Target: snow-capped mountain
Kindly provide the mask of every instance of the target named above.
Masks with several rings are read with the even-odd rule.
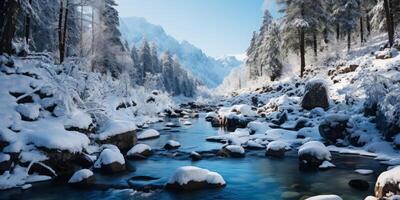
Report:
[[[150,23],[143,18],[135,17],[130,17],[120,19],[120,31],[130,46],[140,47],[145,40],[156,45],[160,53],[167,51],[177,56],[183,66],[208,87],[213,88],[219,85],[230,72],[234,68],[242,64],[242,62],[233,57],[229,57],[222,59],[216,59],[207,55],[200,49],[186,41],[179,42],[174,38],[166,33],[162,27]]]

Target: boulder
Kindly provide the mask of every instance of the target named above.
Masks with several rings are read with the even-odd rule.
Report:
[[[211,126],[214,127],[220,127],[221,125],[221,120],[217,117],[216,117],[212,119],[211,122]]]
[[[72,177],[69,179],[68,183],[73,186],[75,187],[82,188],[86,188],[92,186],[95,182],[95,177],[92,171],[91,171],[87,169],[83,169],[74,173]]]
[[[284,157],[285,153],[289,148],[290,150],[290,145],[285,142],[279,141],[273,141],[268,144],[266,150],[266,156],[275,157]]]
[[[169,140],[164,146],[164,149],[169,150],[173,150],[177,149],[181,146],[179,142],[173,140]]]
[[[369,183],[367,181],[359,179],[352,179],[354,180],[350,180],[348,184],[353,188],[354,188],[358,190],[365,191],[369,189]]]
[[[12,163],[11,156],[8,154],[0,153],[0,174],[2,174],[6,171],[9,171],[11,167]]]
[[[111,146],[105,148],[100,154],[98,160],[94,163],[94,168],[99,170],[101,173],[106,174],[113,174],[122,172],[126,170],[125,160],[123,156],[117,147],[113,146],[109,145]]]
[[[311,110],[315,108],[320,107],[326,109],[329,107],[328,91],[327,90],[326,86],[323,81],[309,81],[306,86],[303,98],[301,104],[301,105],[304,109]]]
[[[133,147],[127,153],[127,157],[130,159],[136,160],[140,160],[148,158],[152,153],[152,150],[150,146],[145,144],[138,144]]]
[[[147,129],[149,130],[146,130],[138,135],[137,138],[139,140],[145,140],[154,139],[160,137],[160,133],[156,130],[152,129]]]
[[[238,145],[226,145],[228,146],[224,146],[217,154],[219,156],[226,157],[241,158],[245,157],[245,152],[244,148]]]
[[[199,153],[195,152],[191,152],[190,155],[190,159],[191,157],[192,161],[198,161],[202,159],[202,157]]]
[[[103,140],[99,140],[97,141],[101,144],[112,144],[118,147],[122,152],[126,152],[133,146],[137,143],[137,140],[136,131],[134,130],[123,133],[115,135],[107,138],[108,139]]]
[[[185,167],[178,168],[167,184],[166,189],[173,191],[189,191],[205,189],[212,188],[223,188],[226,184],[222,176],[215,172],[208,171],[208,170],[192,166],[183,166]]]
[[[331,155],[329,151],[325,146],[325,145],[320,142],[316,141],[311,141],[302,145],[299,149],[298,153],[299,159],[300,169],[305,170],[314,170],[319,169],[323,162],[327,160],[327,161],[331,160]]]
[[[400,195],[400,166],[396,167],[380,174],[375,185],[375,190],[374,188],[375,196],[379,199],[384,199],[384,197],[390,197],[396,195]]]
[[[347,135],[346,128],[349,117],[346,115],[333,114],[328,116],[320,123],[319,128],[319,132],[322,138],[324,138],[327,142],[331,144],[335,144],[336,143],[338,139],[344,139]]]

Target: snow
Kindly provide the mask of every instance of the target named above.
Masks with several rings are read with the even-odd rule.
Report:
[[[92,118],[91,117],[88,113],[86,113],[81,110],[75,110],[67,115],[65,118],[66,118],[64,122],[65,127],[68,128],[74,127],[82,129],[88,129],[89,127],[93,122]]]
[[[400,183],[400,166],[398,166],[391,169],[380,174],[376,182],[376,186],[380,186],[382,187],[386,185],[387,184],[391,183],[396,184]]]
[[[184,185],[190,182],[190,181],[199,182],[204,182],[204,181],[210,184],[216,184],[225,185],[226,183],[222,176],[216,172],[212,172],[208,170],[197,167],[191,166],[185,166],[177,169],[174,174],[170,179],[168,183],[172,184],[177,183],[180,185]]]
[[[32,186],[32,184],[26,184],[22,186],[21,189],[25,190],[31,188]]]
[[[10,159],[10,155],[8,154],[0,153],[0,162],[9,161]]]
[[[187,126],[189,126],[193,124],[189,121],[184,121],[184,123],[183,124]]]
[[[285,150],[289,150],[291,149],[290,144],[287,143],[282,141],[274,141],[270,142],[267,146],[267,150],[269,150],[278,151],[283,149]]]
[[[337,167],[335,165],[330,162],[325,160],[326,161],[322,161],[324,162],[319,166],[319,169],[325,169]]]
[[[206,118],[214,118],[218,117],[218,114],[214,112],[208,112],[205,117]]]
[[[366,175],[368,175],[374,173],[374,171],[369,169],[356,169],[355,172],[359,174]]]
[[[113,148],[107,147],[109,148],[104,149],[99,156],[98,160],[95,162],[94,167],[97,168],[101,168],[102,165],[108,165],[116,162],[121,164],[125,164],[125,160],[123,156],[118,149],[119,148]]]
[[[23,115],[23,116],[33,120],[37,119],[39,117],[40,111],[41,106],[37,104],[29,103],[27,104],[19,104],[16,108],[17,111]]]
[[[238,145],[227,145],[229,146],[225,146],[224,148],[230,151],[230,152],[244,154],[245,152],[244,148]]]
[[[151,138],[154,138],[160,136],[160,134],[157,130],[151,129],[147,129],[149,130],[146,130],[138,135],[138,140],[143,140]]]
[[[249,105],[243,104],[239,105],[236,105],[232,106],[230,110],[231,112],[236,111],[241,114],[245,116],[251,116],[249,117],[256,116],[256,112],[252,110],[252,109]]]
[[[336,195],[319,195],[317,196],[312,197],[305,199],[308,200],[341,200],[343,199]]]
[[[127,156],[130,156],[131,155],[143,153],[145,151],[150,151],[152,150],[150,146],[146,144],[138,144],[136,145],[130,149],[127,153]]]
[[[77,183],[82,181],[94,175],[93,172],[88,169],[82,169],[74,173],[72,177],[69,179],[68,183]]]
[[[298,155],[300,156],[306,154],[314,156],[318,159],[321,160],[331,160],[331,155],[330,153],[323,143],[316,141],[311,141],[304,144],[299,148]]]
[[[126,133],[131,131],[135,131],[137,129],[136,125],[132,121],[126,120],[112,120],[110,119],[105,123],[101,129],[99,134],[96,137],[101,140],[105,140],[109,138],[110,137],[121,134]]]

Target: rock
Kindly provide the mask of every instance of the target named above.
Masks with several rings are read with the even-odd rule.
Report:
[[[2,174],[6,171],[9,171],[11,168],[12,163],[11,156],[8,154],[0,153],[0,174]]]
[[[390,197],[396,195],[400,195],[400,186],[399,188],[400,182],[400,166],[398,166],[394,168],[380,174],[375,185],[375,189],[374,190],[375,196],[379,199],[384,199],[384,197]]]
[[[214,127],[220,127],[221,125],[221,121],[217,116],[215,119],[214,117],[211,121],[211,126]]]
[[[122,152],[126,152],[133,146],[137,143],[137,140],[136,131],[134,130],[123,133],[115,135],[108,138],[104,140],[99,140],[97,141],[101,144],[112,144],[118,147]]]
[[[352,179],[354,180],[350,180],[348,184],[353,188],[357,189],[358,190],[364,191],[369,189],[369,183],[367,181],[358,179]]]
[[[181,127],[179,125],[171,122],[167,123],[165,126],[167,127],[174,128]]]
[[[222,176],[215,172],[208,171],[208,170],[192,166],[186,166],[177,169],[177,170],[166,185],[166,189],[174,191],[189,191],[205,189],[212,188],[220,188],[225,187],[226,183],[222,177]]]
[[[382,51],[377,51],[375,54],[376,59],[383,59],[381,60],[392,58],[393,54],[392,56],[392,52],[390,48],[387,48]]]
[[[281,125],[287,121],[288,119],[288,114],[286,110],[277,114],[276,119],[272,120],[272,124],[273,123],[277,125]]]
[[[58,175],[52,169],[45,165],[43,165],[39,163],[34,163],[29,169],[28,174],[36,174],[48,176],[52,177],[56,177]]]
[[[307,83],[303,98],[301,104],[301,105],[304,109],[311,110],[315,108],[320,107],[326,109],[329,107],[328,93],[325,84],[321,81],[311,81]]]
[[[289,147],[290,150],[290,145],[285,142],[279,141],[272,141],[274,142],[270,142],[267,146],[266,152],[266,156],[276,157],[281,158],[279,157],[284,157],[285,153]]]
[[[316,141],[311,141],[304,144],[300,147],[298,152],[299,158],[300,169],[305,170],[314,170],[319,169],[319,168],[325,160],[331,160],[331,155],[327,148],[326,149],[325,145],[320,142]]]
[[[136,160],[140,160],[148,158],[152,153],[152,150],[150,146],[145,144],[138,144],[133,147],[127,153],[127,157],[130,159]]]
[[[228,145],[224,147],[216,154],[219,156],[226,157],[241,158],[245,157],[245,152],[244,148],[238,145]]]
[[[164,146],[164,149],[169,150],[173,150],[177,149],[181,146],[179,142],[173,140],[169,140]]]
[[[345,115],[342,115],[334,114],[328,116],[320,123],[319,128],[319,132],[322,138],[323,137],[328,143],[332,144],[336,143],[338,139],[343,139],[347,136],[346,127],[349,117]]]
[[[202,157],[199,153],[195,152],[191,152],[190,155],[190,159],[191,157],[192,161],[197,161],[202,160]]]
[[[82,188],[86,188],[92,186],[95,182],[95,177],[92,171],[91,171],[87,169],[83,169],[74,173],[73,175],[68,182],[71,185],[75,187]]]
[[[149,130],[146,130],[138,135],[138,140],[145,140],[154,139],[160,137],[160,133],[156,130],[152,129],[147,129]]]
[[[147,176],[135,176],[131,178],[130,178],[128,182],[129,186],[134,190],[143,192],[148,193],[155,190],[159,190],[164,188],[164,184],[160,178],[158,178]]]
[[[254,118],[250,117],[245,117],[238,115],[230,115],[230,116],[223,118],[221,123],[224,128],[225,126],[228,131],[234,131],[238,128],[246,128],[248,124],[252,121],[254,121]]]
[[[123,156],[120,152],[118,148],[114,146],[108,146],[103,150],[99,156],[98,160],[94,163],[94,168],[100,170],[101,173],[106,174],[113,174],[122,172],[126,170],[125,161],[124,157]]]

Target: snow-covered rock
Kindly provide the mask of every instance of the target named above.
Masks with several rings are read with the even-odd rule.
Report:
[[[183,124],[187,126],[189,126],[193,124],[189,121],[184,121],[184,123]]]
[[[369,169],[356,169],[355,172],[362,175],[368,175],[374,173],[374,171]]]
[[[238,145],[229,145],[225,146],[217,153],[219,156],[230,157],[241,158],[245,156],[245,150],[242,146]]]
[[[68,183],[74,185],[74,186],[83,187],[88,186],[94,183],[95,179],[93,172],[87,169],[83,169],[74,173],[72,177],[69,179]]]
[[[215,118],[218,118],[218,114],[214,112],[208,112],[205,117],[206,121],[211,121]]]
[[[379,199],[386,197],[389,197],[395,195],[400,195],[400,166],[398,166],[394,168],[384,172],[380,174],[375,185],[375,196]]]
[[[143,140],[152,139],[160,137],[160,133],[156,130],[152,129],[147,129],[149,130],[146,130],[138,135],[138,140]]]
[[[346,129],[347,122],[349,121],[349,116],[345,115],[336,114],[332,114],[325,117],[325,119],[320,123],[319,128],[320,135],[328,142],[332,144],[336,143],[338,139],[343,139],[347,136]]]
[[[99,157],[95,163],[93,168],[100,169],[101,173],[107,174],[111,174],[120,172],[125,171],[126,167],[125,164],[125,160],[123,156],[116,146],[108,146],[100,153]]]
[[[343,200],[342,198],[336,195],[319,195],[317,196],[312,197],[305,199],[308,200]]]
[[[37,104],[32,103],[29,103],[25,104],[19,104],[16,108],[17,111],[21,114],[22,120],[28,121],[32,121],[37,120],[40,114],[40,110],[41,106]]]
[[[267,145],[266,152],[266,156],[278,157],[282,157],[284,156],[286,151],[290,149],[290,144],[287,143],[282,141],[272,141]]]
[[[170,179],[166,186],[167,189],[180,191],[183,190],[194,190],[210,188],[218,188],[225,187],[226,183],[222,176],[216,172],[212,172],[208,170],[192,166],[185,166],[177,169],[173,176]]]
[[[330,162],[326,160],[324,161],[323,161],[321,165],[320,164],[319,169],[324,169],[335,168],[336,166]]]
[[[310,110],[315,108],[320,107],[325,109],[329,107],[329,98],[326,84],[324,80],[315,79],[308,82],[307,83],[305,88],[305,92],[301,104],[304,109]]]
[[[198,153],[194,151],[190,153],[190,158],[194,161],[198,161],[202,159],[202,156]]]
[[[115,145],[121,150],[125,152],[129,150],[137,141],[136,132],[137,127],[135,124],[128,120],[115,120],[109,119],[103,126],[100,131],[100,133],[95,135],[95,137],[99,143],[104,144],[111,144]]]
[[[231,107],[231,112],[236,112],[237,114],[241,114],[245,116],[253,117],[256,116],[256,112],[252,110],[251,106],[244,104],[240,104],[242,105],[235,105]]]
[[[177,149],[182,145],[178,142],[173,140],[169,140],[164,146],[165,149],[168,150],[173,150]]]
[[[324,144],[320,142],[316,141],[311,141],[304,144],[299,148],[298,153],[300,163],[300,167],[304,169],[318,169],[319,167],[325,160],[330,161],[331,159],[331,154]]]
[[[144,159],[151,155],[152,154],[152,150],[150,146],[146,144],[138,144],[133,147],[127,152],[127,157],[131,159]]]

